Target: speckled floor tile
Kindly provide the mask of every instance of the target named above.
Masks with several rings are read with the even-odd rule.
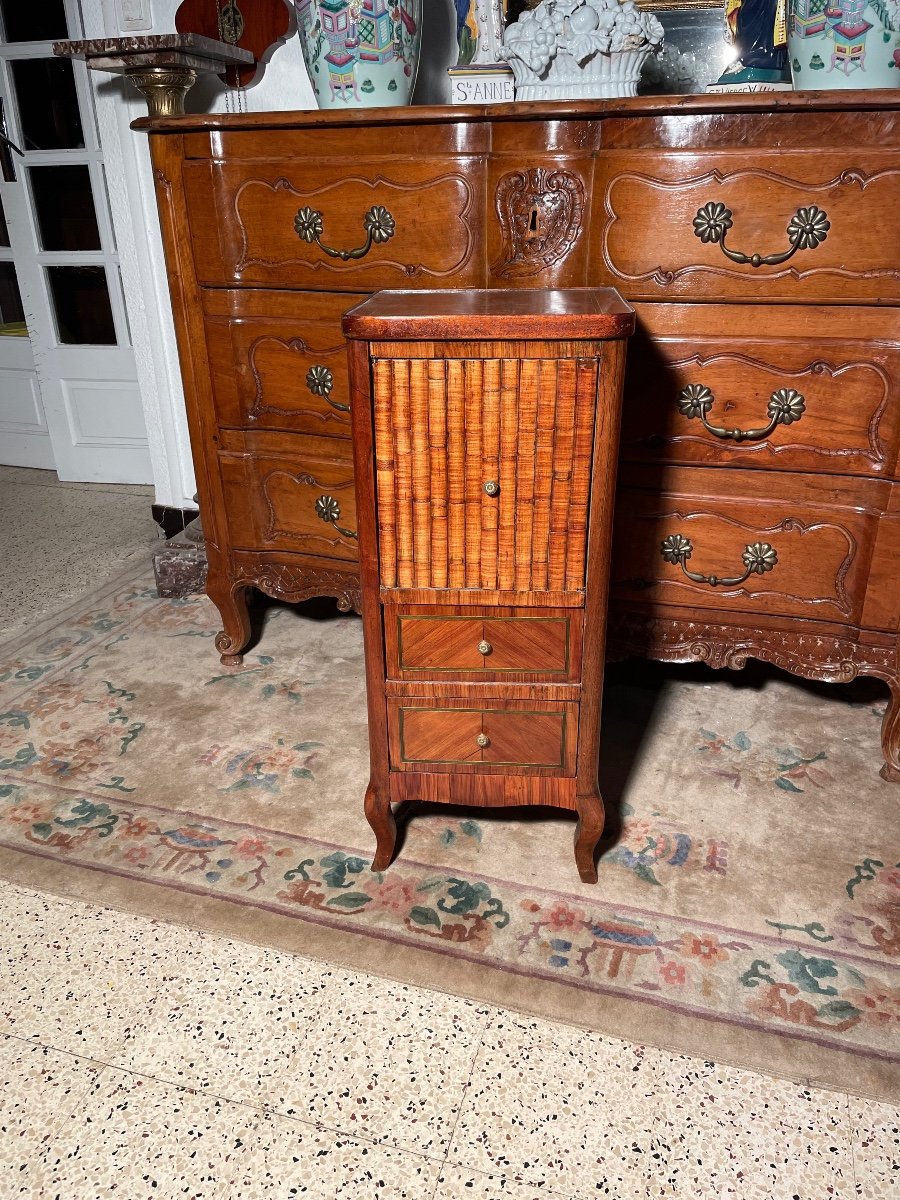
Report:
[[[112,1059],[115,1065],[183,1086],[206,1090],[260,1107],[270,1103],[282,1085],[273,1081],[300,1070],[298,1047],[318,1005],[324,986],[321,966],[303,958],[233,943],[217,939],[199,949],[189,971],[176,973],[164,991],[150,1001],[144,1014],[130,1031],[126,1044]]]
[[[246,1200],[279,1200],[305,1195],[312,1200],[432,1200],[440,1162],[417,1154],[360,1141],[283,1117],[268,1115],[261,1119],[223,1186],[222,1198]]]
[[[151,515],[152,490],[144,486],[108,485],[72,485],[59,482],[54,473],[8,468],[0,478],[0,509],[4,517],[0,530],[0,560],[4,573],[0,595],[0,641],[13,636],[26,625],[48,614],[140,555],[148,562],[161,534]]]
[[[532,1185],[503,1176],[483,1173],[469,1169],[445,1165],[441,1171],[434,1200],[508,1200],[551,1200],[555,1197],[565,1198],[567,1193],[554,1190],[542,1185]]]
[[[476,1059],[471,1082],[449,1152],[449,1162],[580,1197],[611,1197],[622,1200],[644,1197],[650,1176],[650,1150],[653,1131],[652,1087],[655,1073],[646,1069],[640,1048],[573,1029],[505,1014],[492,1022]]]
[[[273,1107],[281,1112],[390,1145],[432,1154],[442,1153],[448,1143],[478,1043],[491,1011],[468,1001],[365,976],[336,971],[330,974],[322,1001],[288,1070],[273,1082]]]
[[[58,1129],[40,1157],[50,1194],[72,1200],[91,1200],[115,1196],[135,1200],[173,1200],[177,1197],[206,1200],[222,1195],[222,1185],[251,1141],[251,1132],[260,1117],[254,1110],[106,1068],[83,1099],[78,1112]]]
[[[900,1112],[891,1106],[851,1097],[849,1101],[849,1116],[856,1187],[854,1195],[865,1200],[896,1200],[900,1188]]]
[[[183,931],[105,909],[74,904],[7,886],[0,893],[0,1031],[101,1061],[123,1047],[130,1029],[165,979],[166,972],[188,967],[189,948]]]
[[[0,1194],[4,1197],[34,1197],[40,1194],[42,1183],[38,1159],[41,1149],[53,1136],[55,1129],[75,1111],[96,1080],[102,1065],[3,1035],[0,1039]]]
[[[743,1070],[648,1050],[648,1062],[655,1065],[659,1082],[653,1091],[656,1122],[652,1151],[655,1182],[648,1195],[669,1200],[704,1200],[722,1196],[736,1200],[795,1200],[819,1200],[827,1196],[842,1197],[852,1195],[854,1174],[848,1097],[840,1093],[810,1088]]]

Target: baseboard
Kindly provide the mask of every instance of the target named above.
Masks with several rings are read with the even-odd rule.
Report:
[[[198,509],[183,509],[154,503],[151,507],[153,519],[162,530],[167,540],[181,534],[189,523],[196,519],[198,515]]]

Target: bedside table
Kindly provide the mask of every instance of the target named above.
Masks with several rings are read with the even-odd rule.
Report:
[[[597,775],[611,529],[626,338],[634,328],[634,312],[613,289],[578,288],[554,290],[389,291],[380,293],[352,309],[342,321],[349,348],[351,403],[367,678],[371,772],[364,809],[378,841],[373,870],[385,870],[394,852],[396,832],[391,805],[406,799],[480,806],[547,805],[578,811],[574,853],[582,881],[597,882],[594,852],[605,822]]]

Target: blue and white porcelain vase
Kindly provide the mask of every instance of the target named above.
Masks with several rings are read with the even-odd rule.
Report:
[[[790,0],[788,42],[794,90],[880,89],[900,86],[900,0]]]
[[[418,67],[421,43],[422,0],[294,0],[298,30],[308,73],[319,109],[405,105],[409,103]]]

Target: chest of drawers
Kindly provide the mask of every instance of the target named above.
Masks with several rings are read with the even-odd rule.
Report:
[[[593,854],[604,824],[597,775],[609,556],[626,338],[634,328],[634,313],[613,290],[589,288],[512,293],[494,290],[384,291],[348,312],[342,327],[350,340],[351,394],[372,773],[364,806],[378,841],[373,870],[384,870],[393,855],[395,833],[390,803],[416,799],[478,805],[549,804],[579,812],[574,854],[582,880],[596,882]]]
[[[843,682],[865,673],[885,680],[892,694],[882,729],[885,779],[900,780],[900,481],[900,119],[900,98],[887,91],[651,98],[575,103],[189,117],[137,124],[149,128],[209,559],[209,590],[222,615],[221,653],[236,662],[249,635],[245,597],[250,586],[284,599],[333,594],[343,608],[359,605],[359,591],[346,367],[339,315],[378,289],[615,287],[638,311],[626,374],[615,542],[611,564],[610,652],[734,667],[755,656],[812,678]],[[412,678],[418,661],[410,622],[401,670]]]

